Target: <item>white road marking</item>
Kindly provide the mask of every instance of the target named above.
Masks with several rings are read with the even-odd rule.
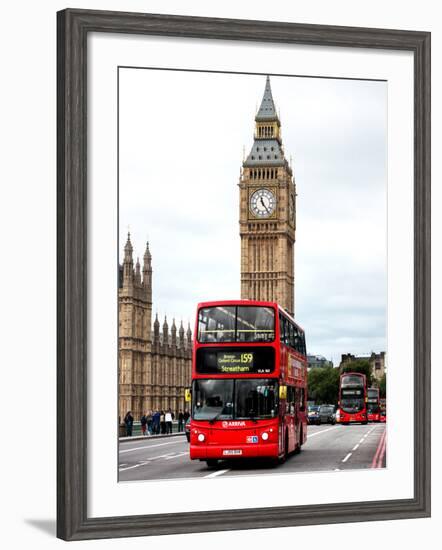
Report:
[[[334,472],[335,471],[342,471],[338,468],[335,468]]]
[[[231,470],[229,469],[226,469],[222,470],[218,470],[208,475],[202,477],[207,478],[213,478],[221,475]]]
[[[165,459],[165,460],[169,460],[173,459],[186,455],[190,454],[189,453],[188,451],[173,455],[166,458]]]
[[[359,448],[360,443],[359,443],[357,444],[356,444],[354,448],[351,450],[353,451],[357,450],[358,446]]]
[[[119,468],[120,473],[121,472],[132,469],[137,468],[140,466],[141,466],[141,464],[137,464],[129,467],[122,468]]]
[[[352,453],[350,453],[352,452],[348,453],[346,457],[341,461],[344,462],[345,462],[351,457]]]
[[[130,466],[125,468],[121,468],[120,466],[119,470],[120,472],[131,469],[146,465],[147,464],[154,460],[158,460],[157,459],[170,457],[171,453],[166,453],[168,454],[161,455],[154,457],[152,457],[144,461],[140,462],[135,465]],[[175,455],[171,456],[174,457]]]
[[[150,449],[156,447],[174,444],[178,443],[176,442],[166,442],[168,443],[163,443],[152,445],[148,445],[146,446],[133,448],[125,450],[119,450],[119,453],[123,453],[132,452],[137,450]]]
[[[316,436],[329,431],[332,430],[336,429],[335,425],[334,427],[329,428],[324,430],[319,431],[312,434],[307,434],[307,440],[312,437]]]

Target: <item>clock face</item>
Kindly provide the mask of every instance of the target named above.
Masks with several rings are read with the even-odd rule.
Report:
[[[253,214],[257,217],[261,218],[265,218],[270,217],[273,213],[275,209],[276,205],[276,197],[270,190],[266,189],[259,189],[253,193],[250,198],[250,209]]]

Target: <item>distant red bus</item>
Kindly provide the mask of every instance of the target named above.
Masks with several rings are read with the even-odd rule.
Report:
[[[381,398],[380,401],[380,422],[386,422],[386,414],[387,416],[386,407],[386,400],[385,398]]]
[[[307,396],[307,362],[304,332],[295,322],[277,303],[243,300],[239,301],[207,302],[198,304],[192,367],[192,394],[190,442],[190,458],[205,461],[212,468],[220,459],[266,457],[282,463],[290,453],[300,451],[307,436],[306,402]]]
[[[367,418],[369,422],[380,422],[380,412],[381,414],[379,388],[368,388],[367,393]]]
[[[338,409],[336,417],[337,422],[345,425],[351,423],[359,423],[367,424],[367,398],[366,375],[359,373],[347,372],[340,375],[339,394]]]

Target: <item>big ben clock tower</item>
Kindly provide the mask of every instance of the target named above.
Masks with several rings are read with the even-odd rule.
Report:
[[[292,170],[285,157],[281,137],[281,127],[279,118],[274,105],[269,77],[267,77],[263,99],[255,118],[255,131],[253,147],[243,164],[239,186],[240,192],[241,277],[241,298],[273,301],[277,302],[292,315],[294,314],[294,252],[296,217],[296,189]]]

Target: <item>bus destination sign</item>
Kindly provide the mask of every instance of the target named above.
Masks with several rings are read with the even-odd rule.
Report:
[[[228,347],[224,348],[218,347],[216,348],[201,348],[197,350],[196,359],[196,372],[202,374],[269,374],[275,371],[275,358],[274,349],[270,347],[259,347],[255,348],[247,347],[238,348]]]
[[[361,396],[363,392],[362,389],[342,389],[342,395],[343,397],[352,396]]]
[[[224,373],[248,373],[253,372],[254,356],[253,352],[217,352],[217,364],[219,372]]]

